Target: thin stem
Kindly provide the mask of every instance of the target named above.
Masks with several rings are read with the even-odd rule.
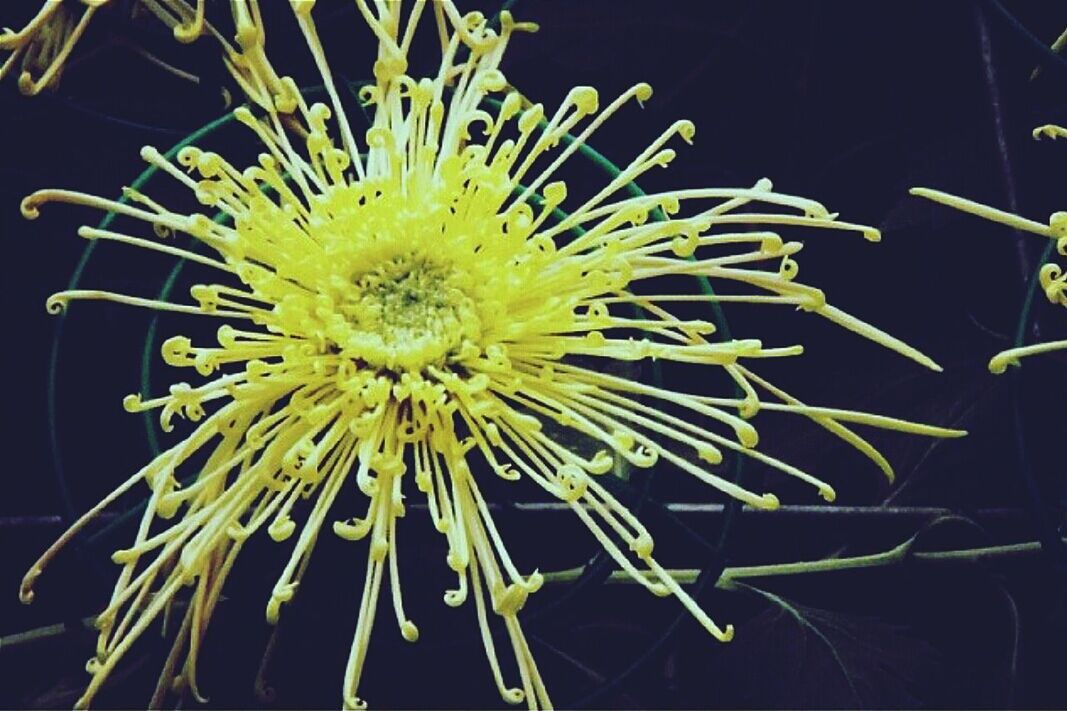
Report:
[[[912,554],[914,559],[931,562],[952,561],[976,562],[982,560],[997,558],[1005,558],[1034,553],[1041,551],[1041,543],[1037,541],[980,548],[963,549],[948,551],[935,551]]]
[[[0,649],[58,636],[63,634],[70,630],[72,626],[67,623],[58,623],[0,637]],[[91,630],[95,629],[96,616],[90,616],[80,620],[79,625],[86,630]]]
[[[726,590],[735,589],[735,581],[750,578],[774,577],[896,565],[908,560],[931,563],[974,562],[1033,554],[1041,551],[1041,545],[1038,541],[984,547],[938,551],[925,551],[911,552],[915,536],[893,548],[879,553],[850,557],[753,566],[729,567],[724,570],[715,587]],[[574,568],[543,573],[545,583],[569,582],[580,576],[586,567],[581,566]],[[695,582],[701,571],[697,569],[673,569],[666,572],[679,583],[688,584]],[[608,582],[617,583],[636,582],[624,571],[613,571],[608,578]]]

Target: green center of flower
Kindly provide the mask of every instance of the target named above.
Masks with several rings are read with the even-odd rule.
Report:
[[[473,300],[467,295],[469,278],[464,272],[450,265],[435,262],[420,256],[410,254],[398,256],[352,278],[352,298],[340,308],[351,328],[346,347],[356,356],[369,364],[392,370],[419,370],[429,365],[447,360],[465,340],[476,340],[481,332],[481,324]]]

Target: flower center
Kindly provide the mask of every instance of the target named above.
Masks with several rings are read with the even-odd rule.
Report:
[[[457,352],[462,342],[476,340],[481,334],[481,324],[473,301],[467,294],[470,278],[466,273],[449,265],[434,262],[416,255],[402,255],[379,264],[375,269],[352,276],[352,296],[340,308],[350,327],[346,347],[355,356],[371,365],[394,370],[420,370],[425,366],[446,361]]]

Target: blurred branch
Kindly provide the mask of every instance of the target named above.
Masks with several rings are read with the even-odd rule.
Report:
[[[1061,56],[1042,40],[1036,36],[1029,30],[997,0],[985,0],[986,5],[993,10],[994,14],[1019,38],[1023,40],[1033,54],[1035,59],[1042,67],[1055,72],[1061,77],[1067,78],[1067,59]]]

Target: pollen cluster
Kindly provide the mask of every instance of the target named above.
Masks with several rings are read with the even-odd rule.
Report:
[[[373,271],[359,276],[354,285],[354,294],[340,309],[352,328],[337,342],[370,365],[383,367],[393,372],[421,371],[427,366],[458,362],[461,344],[468,353],[480,336],[480,320],[472,301],[460,284],[470,287],[469,276],[460,274],[453,266],[440,267],[423,258],[410,255],[394,259]]]
[[[688,119],[675,122],[605,183],[592,189],[565,181],[565,165],[610,116],[653,95],[649,84],[637,83],[602,108],[596,90],[578,86],[550,113],[511,87],[499,65],[514,33],[536,29],[503,11],[495,24],[477,12],[463,15],[449,2],[356,4],[380,46],[372,83],[359,90],[372,118],[364,131],[346,117],[312,18],[312,2],[291,3],[330,100],[314,104],[271,66],[257,2],[233,2],[237,46],[223,41],[224,60],[250,101],[233,113],[262,147],[257,161],[242,168],[215,153],[190,146],[168,155],[146,146],[143,159],[184,186],[206,212],[169,208],[133,189],[120,202],[64,190],[40,190],[22,203],[27,218],[51,200],[93,206],[195,238],[212,256],[121,232],[83,227],[81,235],[185,258],[216,278],[191,288],[192,303],[172,303],[101,290],[59,291],[48,303],[57,312],[72,300],[102,300],[222,320],[214,344],[175,335],[163,344],[163,360],[199,376],[155,398],[126,397],[130,412],[158,410],[165,431],[180,417],[192,422],[185,434],[79,521],[27,574],[22,593],[31,600],[33,582],[60,545],[112,502],[140,485],[150,493],[144,519],[131,544],[113,555],[120,569],[113,597],[99,618],[100,636],[83,705],[89,702],[137,638],[189,587],[191,598],[157,693],[186,688],[198,697],[197,656],[212,612],[243,543],[262,528],[276,541],[288,541],[287,559],[263,605],[272,625],[296,594],[323,526],[345,540],[368,540],[363,593],[354,603],[355,630],[342,691],[347,708],[363,707],[358,691],[384,579],[401,635],[413,642],[420,633],[403,606],[397,529],[409,496],[424,500],[456,585],[443,593],[447,606],[473,606],[492,678],[504,700],[546,708],[551,702],[517,616],[543,576],[510,556],[480,487],[490,477],[522,481],[567,504],[621,569],[655,595],[673,595],[718,640],[730,640],[734,628],[717,624],[655,559],[652,534],[600,481],[620,459],[642,469],[661,464],[755,507],[774,509],[778,498],[735,483],[718,468],[727,454],[747,457],[811,485],[827,501],[835,497],[831,484],[761,451],[753,418],[763,410],[802,415],[855,447],[891,477],[890,463],[847,424],[855,423],[935,436],[959,436],[960,432],[845,410],[808,406],[753,371],[759,359],[800,356],[799,345],[766,345],[758,338],[724,339],[689,306],[736,302],[785,306],[817,314],[936,370],[936,364],[918,351],[828,304],[823,291],[797,281],[800,243],[783,238],[782,230],[843,231],[878,240],[876,229],[842,222],[818,202],[774,192],[770,183],[643,194],[633,181],[675,159],[674,141],[692,142],[696,128]],[[679,391],[610,373],[611,362],[651,361],[719,369],[737,388],[725,397]],[[407,55],[420,15],[432,8],[441,44],[441,64],[429,77],[408,74]],[[502,619],[518,680],[507,681],[488,612]],[[556,423],[597,444],[588,453],[573,452],[545,423]],[[363,493],[360,510],[336,512],[332,505],[345,488]],[[679,279],[716,288],[677,293]]]

